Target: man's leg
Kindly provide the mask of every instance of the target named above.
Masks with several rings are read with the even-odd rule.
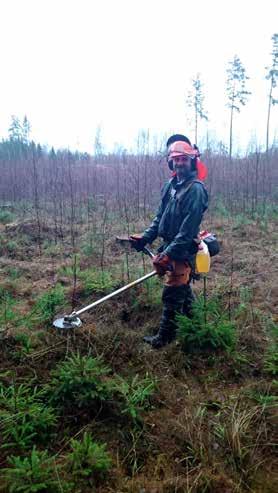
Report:
[[[188,291],[188,286],[190,281],[191,267],[185,262],[178,262],[172,261],[173,270],[166,273],[164,280],[165,285],[162,294],[163,310],[158,333],[154,336],[145,336],[144,341],[152,345],[152,347],[157,349],[167,344],[175,339],[177,326],[175,319],[177,313],[183,313],[183,308],[185,304],[186,297],[191,293],[191,287]]]
[[[193,315],[192,310],[192,306],[196,298],[194,294],[190,285],[189,283],[188,285],[184,286],[185,288],[185,296],[182,313],[189,318],[192,318]]]
[[[169,343],[175,339],[177,326],[175,319],[177,313],[183,313],[183,309],[185,298],[186,288],[185,284],[180,286],[164,286],[162,295],[163,309],[158,333],[154,336],[148,336],[144,337],[144,341],[152,345],[152,347],[157,348],[157,349]]]

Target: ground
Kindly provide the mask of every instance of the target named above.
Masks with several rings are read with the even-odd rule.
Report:
[[[143,335],[154,331],[158,326],[161,309],[160,297],[161,282],[155,279],[103,304],[82,317],[83,326],[74,332],[59,333],[51,325],[52,306],[40,298],[59,285],[66,297],[65,305],[54,304],[53,317],[63,315],[88,304],[152,268],[150,260],[134,252],[125,252],[122,246],[115,243],[115,236],[121,232],[119,223],[111,223],[105,243],[88,241],[88,225],[80,224],[78,231],[78,245],[71,245],[69,235],[62,243],[54,244],[51,226],[41,229],[39,246],[35,222],[29,221],[0,226],[0,293],[2,297],[0,327],[1,380],[4,388],[17,387],[21,384],[43,388],[52,382],[54,368],[74,353],[93,358],[100,356],[110,369],[109,378],[119,376],[126,381],[149,378],[154,384],[154,390],[143,406],[138,404],[138,413],[135,418],[118,406],[116,397],[99,405],[72,405],[62,410],[57,404],[58,419],[52,433],[43,441],[35,437],[31,445],[23,446],[17,442],[7,447],[0,445],[0,463],[3,470],[9,466],[8,456],[28,457],[33,444],[40,450],[47,450],[61,468],[61,481],[73,478],[65,466],[72,437],[81,438],[87,430],[96,442],[105,444],[112,461],[109,471],[100,478],[89,478],[71,483],[70,491],[163,493],[186,492],[239,492],[274,493],[276,489],[274,444],[275,392],[275,357],[268,354],[274,344],[277,319],[277,225],[273,222],[263,222],[240,218],[207,217],[205,226],[217,234],[222,252],[213,259],[207,283],[207,297],[217,296],[226,315],[236,324],[237,343],[232,350],[210,349],[186,352],[178,341],[156,352],[142,342]],[[200,295],[203,290],[203,280],[194,283],[194,291]],[[5,432],[5,421],[1,422],[4,405],[0,395],[0,425]],[[13,491],[4,478],[0,491]],[[134,230],[141,231],[143,223],[133,224]],[[78,253],[73,271],[74,252]],[[17,426],[16,411],[13,425]]]

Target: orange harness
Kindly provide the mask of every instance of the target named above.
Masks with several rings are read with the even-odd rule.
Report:
[[[173,271],[167,271],[164,277],[164,285],[167,286],[178,286],[185,285],[189,284],[190,280],[190,275],[192,270],[189,264],[186,261],[180,262],[172,260],[171,263],[173,267]]]

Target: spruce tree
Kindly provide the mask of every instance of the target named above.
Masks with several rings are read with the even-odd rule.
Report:
[[[9,129],[8,128],[9,136],[10,140],[15,141],[21,141],[22,139],[22,126],[19,118],[14,115],[12,115],[11,119],[11,123]]]
[[[28,144],[29,140],[30,133],[31,129],[31,126],[29,121],[26,115],[25,115],[23,120],[22,127],[22,142],[26,144]]]

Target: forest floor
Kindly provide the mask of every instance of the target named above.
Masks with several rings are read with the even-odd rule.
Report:
[[[252,221],[242,216],[211,218],[203,225],[216,234],[221,246],[221,253],[213,258],[208,280],[208,298],[217,297],[223,311],[235,326],[237,341],[232,350],[211,349],[186,352],[178,340],[158,351],[152,350],[141,338],[157,329],[161,311],[161,281],[155,278],[99,306],[82,317],[83,325],[74,331],[60,332],[52,327],[52,319],[80,308],[134,279],[152,270],[150,259],[134,252],[126,251],[114,240],[122,232],[120,223],[112,222],[106,230],[106,241],[102,242],[101,236],[90,232],[85,224],[78,225],[74,257],[69,233],[60,244],[55,244],[52,228],[42,228],[39,248],[35,222],[31,220],[0,226],[0,466],[3,472],[0,491],[51,491],[139,493],[201,493],[205,492],[224,493],[240,492],[274,493],[277,486],[274,427],[277,408],[277,342],[278,300],[277,226],[274,222]],[[12,468],[11,456],[29,458],[32,451],[46,451],[55,465],[53,485],[48,477],[41,480],[50,485],[36,489],[15,489],[20,482],[25,485],[24,467],[21,463],[20,473],[10,475],[5,471]],[[90,433],[95,443],[104,444],[111,463],[107,468],[102,464],[92,473],[85,457],[78,470],[69,458],[73,439],[81,440],[85,432]],[[74,394],[70,395],[72,383],[62,377],[61,365],[67,360],[74,371],[78,361],[70,358],[76,354],[90,361],[98,359],[109,369],[105,376],[99,374],[100,383],[93,394],[84,373],[80,376]],[[40,417],[30,411],[31,402],[46,409],[49,401],[56,418],[40,424]],[[106,383],[119,379],[122,387],[106,398],[103,389]],[[204,283],[201,279],[192,286],[196,294],[202,293]],[[134,231],[141,231],[144,223],[133,223]],[[34,388],[43,393],[41,398],[32,395]],[[42,470],[47,474],[46,463],[42,460]]]

